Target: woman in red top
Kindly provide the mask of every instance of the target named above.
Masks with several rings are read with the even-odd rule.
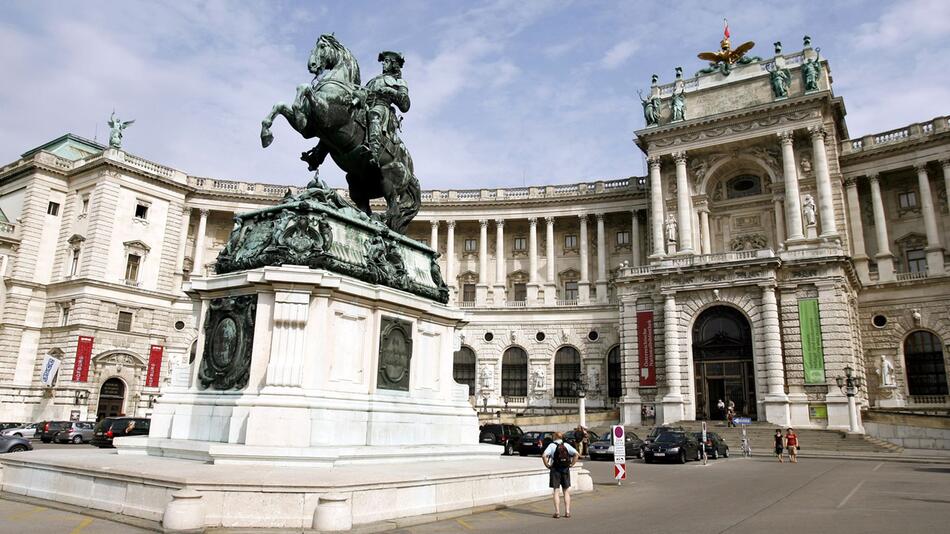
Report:
[[[797,463],[797,454],[799,446],[797,435],[792,428],[788,428],[785,436],[786,446],[788,450],[789,454],[790,461],[793,463]]]

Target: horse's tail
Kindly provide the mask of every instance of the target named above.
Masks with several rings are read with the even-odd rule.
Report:
[[[421,188],[418,180],[413,173],[410,172],[405,187],[398,195],[398,211],[388,226],[399,233],[405,233],[406,228],[418,212],[421,206]]]

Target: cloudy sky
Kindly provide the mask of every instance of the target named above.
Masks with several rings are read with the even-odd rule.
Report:
[[[689,74],[704,66],[695,53],[718,48],[724,16],[729,18],[733,41],[755,40],[754,52],[767,57],[775,40],[783,41],[787,52],[800,49],[802,35],[809,34],[831,64],[835,93],[846,98],[848,130],[855,137],[950,113],[950,1],[934,0],[864,2],[855,0],[671,2],[499,0],[479,3],[447,1],[177,2],[47,2],[7,0],[0,7],[0,165],[15,160],[21,152],[68,132],[105,141],[110,111],[137,122],[126,131],[124,147],[130,152],[199,176],[300,185],[310,177],[297,155],[311,146],[279,118],[273,146],[263,151],[259,141],[260,121],[275,101],[292,101],[296,85],[310,81],[305,62],[318,34],[332,32],[359,57],[364,82],[380,70],[375,55],[384,48],[402,51],[408,59],[404,71],[413,105],[405,120],[403,137],[412,152],[419,177],[425,189],[466,188],[567,183],[644,174],[642,157],[631,141],[633,131],[644,124],[636,90],[648,88],[652,72],[669,82],[678,64]],[[322,174],[334,185],[343,185],[342,175],[329,163]]]

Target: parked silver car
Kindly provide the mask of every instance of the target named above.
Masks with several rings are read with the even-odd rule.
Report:
[[[28,451],[34,449],[28,439],[19,437],[11,437],[4,436],[0,438],[0,453],[8,453]]]
[[[94,423],[90,422],[73,422],[68,426],[55,434],[52,440],[56,443],[66,443],[70,442],[78,444],[83,443],[87,443],[93,438],[94,432]]]
[[[36,431],[36,423],[30,423],[20,427],[7,429],[0,432],[0,436],[9,437],[21,437],[29,439],[33,438]]]

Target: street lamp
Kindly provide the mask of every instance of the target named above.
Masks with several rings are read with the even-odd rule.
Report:
[[[483,412],[486,413],[488,412],[487,403],[488,403],[488,399],[491,395],[491,391],[488,389],[483,389],[481,390],[481,394],[483,401]]]
[[[853,433],[859,432],[858,416],[855,398],[858,390],[862,385],[862,381],[861,377],[853,376],[854,372],[853,367],[847,366],[844,369],[845,376],[838,376],[835,378],[838,388],[848,397],[849,415],[849,431]]]
[[[578,400],[579,416],[579,423],[581,426],[586,428],[586,396],[588,385],[586,376],[582,373],[576,381],[572,382],[571,388],[576,392]]]

